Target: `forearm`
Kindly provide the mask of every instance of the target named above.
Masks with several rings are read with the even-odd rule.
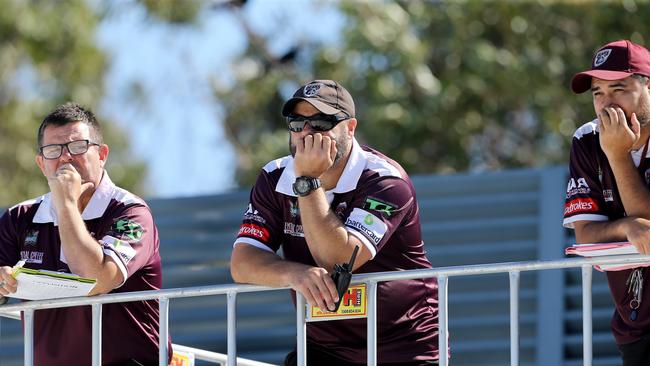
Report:
[[[115,278],[119,271],[114,263],[109,258],[104,255],[101,245],[91,236],[87,230],[84,222],[76,206],[69,206],[57,210],[57,214],[59,221],[59,232],[62,249],[69,267],[72,272],[83,277],[93,278],[97,279],[97,284],[92,294],[108,292],[113,289],[121,280],[122,275],[119,273],[119,281]]]
[[[231,274],[235,282],[253,284],[274,287],[292,286],[291,273],[303,271],[310,267],[300,263],[288,261],[283,259],[274,253],[264,251],[244,243],[239,243],[234,247],[231,259]]]
[[[583,221],[575,223],[575,229],[576,241],[578,244],[593,243],[600,243],[622,241],[627,240],[627,232],[630,224],[634,218],[627,217],[613,221]]]
[[[341,222],[330,209],[322,188],[312,192],[309,196],[299,198],[299,205],[301,218],[306,241],[313,258],[319,266],[331,271],[335,264],[340,263],[347,262],[353,249],[353,245],[349,243],[349,233]]]
[[[650,193],[642,178],[639,175],[630,156],[628,155],[610,159],[610,165],[614,174],[623,205],[628,216],[635,216],[650,219]]]

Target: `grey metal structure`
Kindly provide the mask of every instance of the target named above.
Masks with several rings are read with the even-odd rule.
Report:
[[[561,225],[561,221],[566,180],[563,166],[487,173],[413,177],[421,209],[423,231],[429,257],[435,267],[516,261],[564,259],[563,249],[571,239]],[[519,365],[582,365],[582,278],[580,270],[524,272],[516,280],[519,284],[519,327],[516,335],[511,334],[509,323],[511,319],[507,274],[488,274],[480,276],[449,278],[449,297],[448,312],[453,365],[506,365],[511,363],[510,341],[516,336],[519,343]],[[166,288],[186,287],[230,283],[228,260],[232,243],[248,199],[248,191],[223,195],[150,201],[161,235]],[[270,291],[256,294],[240,294],[237,298],[237,354],[241,357],[278,364],[296,342],[296,315],[287,291]],[[170,300],[170,332],[176,344],[227,353],[226,297],[179,298]],[[593,277],[593,365],[621,365],[608,327],[612,306],[603,274],[595,273]],[[18,365],[22,363],[22,336],[19,323],[1,319],[0,365]]]

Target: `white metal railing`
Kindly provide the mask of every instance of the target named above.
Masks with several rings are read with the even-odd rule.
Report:
[[[532,271],[553,269],[582,268],[583,312],[583,366],[592,366],[592,265],[597,264],[624,264],[650,262],[650,256],[632,255],[619,255],[594,258],[575,258],[547,261],[516,262],[445,267],[405,271],[383,272],[353,275],[352,284],[366,283],[368,300],[367,353],[367,365],[377,366],[376,348],[377,342],[377,282],[437,277],[439,289],[439,366],[447,366],[448,362],[448,277],[505,273],[509,273],[510,296],[511,366],[519,365],[519,326],[518,322],[519,300],[519,279],[521,271]],[[101,295],[93,297],[81,297],[49,300],[31,301],[0,306],[0,316],[15,318],[16,311],[23,312],[24,324],[24,366],[33,366],[33,323],[35,310],[87,305],[92,306],[92,366],[101,366],[101,310],[103,304],[158,299],[160,311],[160,343],[159,366],[165,366],[169,350],[167,346],[168,328],[169,299],[219,295],[227,295],[227,366],[236,366],[236,298],[238,293],[283,290],[289,287],[275,288],[251,285],[228,284],[219,285]],[[306,333],[305,298],[299,295],[297,299],[297,316],[297,354],[299,366],[306,366]]]

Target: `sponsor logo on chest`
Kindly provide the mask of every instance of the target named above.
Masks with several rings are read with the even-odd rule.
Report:
[[[304,235],[303,226],[299,224],[295,224],[290,222],[285,222],[284,225],[284,233],[292,236],[299,237],[304,237]]]
[[[42,264],[44,255],[44,252],[36,251],[29,251],[25,250],[20,252],[21,260],[23,260],[27,263],[29,263]]]
[[[27,232],[24,243],[25,246],[34,246],[37,244],[39,231],[35,230],[31,230]]]

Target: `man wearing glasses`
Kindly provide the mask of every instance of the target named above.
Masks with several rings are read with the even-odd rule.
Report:
[[[108,146],[103,143],[100,127],[93,113],[76,104],[68,103],[58,107],[43,120],[38,131],[38,154],[35,160],[49,183],[50,193],[10,208],[0,219],[0,295],[7,295],[16,291],[18,284],[12,276],[12,266],[22,259],[25,267],[69,273],[96,279],[96,284],[90,294],[99,294],[161,289],[161,265],[158,235],[150,210],[142,199],[114,185],[104,169],[109,152]],[[102,309],[102,365],[158,365],[159,313],[157,301],[137,301],[104,305]],[[34,364],[44,366],[91,365],[91,310],[89,306],[36,310],[34,328]]]
[[[251,192],[250,199],[231,257],[231,272],[235,281],[270,286],[289,286],[305,297],[308,303],[321,309],[333,310],[340,297],[331,276],[335,265],[348,262],[355,247],[360,248],[353,267],[355,273],[432,268],[426,257],[421,237],[418,207],[413,186],[408,176],[399,164],[377,151],[359,144],[354,137],[357,122],[353,100],[348,91],[333,80],[316,80],[301,87],[284,105],[281,113],[286,117],[290,134],[290,155],[270,162],[263,169]],[[438,351],[437,283],[434,278],[380,283],[378,287],[378,360],[381,365],[437,365]],[[366,319],[310,322],[307,328],[307,356],[309,365],[366,365]],[[296,354],[293,350],[285,360],[285,365],[296,365]],[[284,258],[275,254],[281,247]]]

